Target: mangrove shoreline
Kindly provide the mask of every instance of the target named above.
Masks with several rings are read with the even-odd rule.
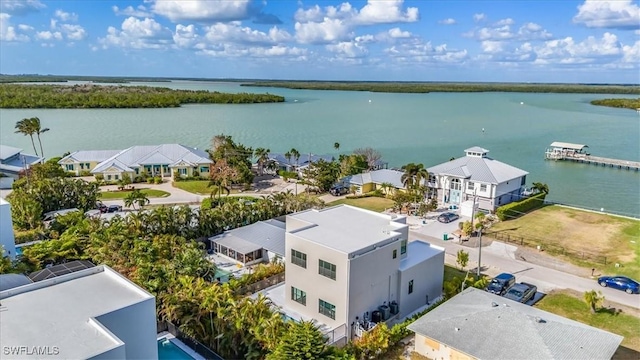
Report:
[[[590,102],[592,105],[603,106],[618,108],[623,108],[635,110],[640,109],[640,98],[634,99],[626,99],[614,98],[612,99],[604,99],[594,100]]]

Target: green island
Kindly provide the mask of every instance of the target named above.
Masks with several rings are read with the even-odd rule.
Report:
[[[119,83],[142,82],[169,82],[172,80],[165,78],[143,77],[120,77],[98,76],[69,76],[47,75],[37,75],[33,74],[17,75],[0,74],[0,83],[22,83],[53,82],[85,81],[97,83]]]
[[[553,84],[531,83],[448,83],[426,82],[344,82],[322,81],[258,81],[254,82],[241,84],[241,86],[270,87],[296,89],[321,90],[362,91],[376,92],[399,93],[459,92],[517,92],[540,93],[577,93],[622,94],[640,94],[640,86],[632,85],[600,85],[578,84]]]
[[[36,85],[0,84],[0,108],[156,108],[179,107],[183,104],[239,104],[262,103],[284,102],[284,97],[270,94],[257,94],[241,93],[233,94],[207,91],[177,90],[160,87],[136,86],[104,86],[88,84],[68,86],[64,85]]]
[[[634,99],[625,99],[616,98],[612,99],[603,99],[590,101],[592,105],[605,106],[610,107],[621,108],[634,109],[632,110],[640,109],[640,98]]]

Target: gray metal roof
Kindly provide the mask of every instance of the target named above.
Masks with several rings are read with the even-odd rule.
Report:
[[[489,150],[483,148],[478,146],[474,146],[470,148],[463,150],[466,152],[464,153],[470,152],[483,153],[485,154],[489,152]]]
[[[4,160],[9,158],[21,152],[23,150],[21,149],[5,145],[0,145],[0,160]]]
[[[342,180],[355,185],[363,185],[369,183],[373,183],[377,184],[388,183],[392,184],[394,188],[404,189],[405,187],[401,179],[404,173],[403,171],[394,170],[390,169],[381,169],[349,176]]]
[[[301,153],[299,159],[298,157],[297,165],[300,166],[307,164],[310,162],[315,162],[321,159],[328,161],[332,161],[333,157],[329,155],[323,155],[307,154]],[[278,163],[282,165],[296,165],[296,159],[292,156],[288,161],[283,153],[269,153],[269,159]]]
[[[31,279],[25,275],[21,274],[0,274],[0,291],[3,291],[32,283]]]
[[[69,158],[78,162],[101,162],[113,156],[118,154],[121,150],[79,150],[81,151],[76,151],[62,158],[57,164],[62,164],[66,162]]]
[[[581,144],[577,144],[562,142],[554,142],[549,146],[557,148],[570,149],[577,150],[579,151],[589,146],[587,145]]]
[[[275,254],[285,257],[285,225],[283,222],[271,219],[266,221],[260,221],[252,224],[228,231],[218,236],[210,238],[210,240],[245,254],[262,248]]]
[[[523,304],[474,288],[468,288],[408,326],[410,330],[478,359],[610,359],[622,341],[623,337]]]
[[[494,184],[498,184],[527,175],[528,172],[493,159],[486,157],[468,156],[464,156],[451,161],[447,162],[428,168],[427,171],[432,175],[448,175],[456,177],[465,178],[475,182],[480,182]]]
[[[161,144],[163,145],[140,146],[134,146],[121,151],[97,165],[91,173],[97,173],[102,172],[115,164],[121,168],[127,168],[137,167],[141,165],[160,164],[168,165],[182,161],[192,164],[210,164],[211,162],[207,153],[201,150],[179,144]]]

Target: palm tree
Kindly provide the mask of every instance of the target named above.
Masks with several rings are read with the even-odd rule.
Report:
[[[292,155],[290,151],[287,151],[284,155],[284,156],[287,160],[289,166],[290,164],[291,166],[290,161]],[[286,170],[289,171],[289,169]]]
[[[263,175],[265,165],[269,159],[269,157],[270,149],[260,148],[255,149],[255,156],[257,157],[258,169],[259,169],[260,175]]]
[[[295,164],[296,168],[297,171],[298,166],[298,162],[300,157],[300,153],[294,148],[293,148],[289,151],[291,158],[292,156],[295,160]]]
[[[393,184],[388,182],[384,182],[380,184],[381,189],[384,193],[385,195],[389,195],[390,191],[393,187]]]
[[[401,177],[401,181],[407,190],[410,190],[414,186],[416,179],[416,175],[418,171],[417,165],[413,163],[409,163],[401,167],[402,170],[404,170],[404,174]]]
[[[41,155],[44,159],[44,154],[42,145],[40,137],[40,134],[44,133],[50,130],[49,128],[41,128],[41,123],[39,118],[38,117],[34,117],[29,119],[29,120],[32,124],[35,133],[36,133],[39,143],[41,152],[40,153],[40,157]]]
[[[540,193],[548,194],[549,192],[549,188],[547,184],[538,182],[534,182],[532,185],[533,189],[537,190]]]
[[[33,148],[36,156],[38,156],[38,153],[35,144],[33,136],[36,132],[33,121],[32,122],[30,118],[26,118],[21,120],[16,123],[15,128],[16,129],[15,133],[20,133],[26,136],[26,135],[30,136]]]
[[[139,205],[139,208],[143,208],[145,205],[149,204],[150,200],[147,198],[146,194],[139,190],[140,189],[136,189],[131,192],[125,197],[124,202],[126,207],[130,207],[133,206],[135,210],[135,205]]]
[[[604,297],[600,291],[596,292],[595,290],[590,290],[592,291],[586,291],[584,294],[584,300],[590,308],[591,313],[595,315],[597,307],[601,306],[601,305],[605,298]]]

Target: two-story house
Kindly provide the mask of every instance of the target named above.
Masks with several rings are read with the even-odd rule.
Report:
[[[441,296],[442,290],[444,263],[444,249],[419,241],[408,242],[408,227],[405,217],[379,213],[344,205],[319,210],[313,209],[289,215],[286,220],[286,262],[283,311],[293,318],[315,319],[322,329],[331,330],[329,343],[338,343],[361,334],[361,324],[382,321],[395,317],[401,318]]]
[[[36,155],[24,154],[21,149],[4,145],[0,145],[0,189],[10,189],[14,179],[18,179],[19,175],[29,169],[29,167],[42,161],[44,159]]]
[[[476,196],[476,207],[492,212],[498,207],[521,199],[528,172],[488,157],[489,150],[476,146],[465,150],[465,156],[428,168],[429,178],[429,186],[437,190],[438,198],[442,203],[459,205],[465,202],[471,202]]]

